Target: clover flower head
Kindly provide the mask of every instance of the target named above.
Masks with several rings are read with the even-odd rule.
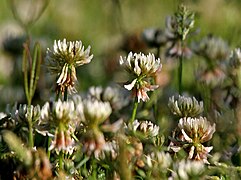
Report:
[[[170,154],[168,153],[166,153],[162,151],[156,151],[152,152],[153,153],[147,155],[146,158],[146,162],[147,166],[153,169],[154,168],[159,168],[157,169],[161,168],[165,169],[169,167],[170,167],[171,163],[172,163],[172,159]]]
[[[173,41],[169,48],[167,49],[166,53],[167,57],[179,57],[183,56],[187,58],[190,58],[192,55],[192,50],[185,44],[182,45],[181,41]]]
[[[50,123],[54,123],[54,125],[58,125],[60,123],[67,124],[76,119],[75,109],[74,102],[72,101],[63,101],[59,100],[50,104],[48,101],[43,107],[41,113],[41,119],[45,121],[49,121]]]
[[[203,143],[210,140],[212,137],[216,129],[215,128],[215,124],[211,125],[210,123],[205,117],[195,118],[187,117],[189,118],[184,117],[179,120],[178,126],[180,129],[182,133],[185,140],[189,142],[202,143]]]
[[[203,101],[199,102],[194,98],[196,97],[190,98],[191,97],[180,96],[180,94],[177,100],[176,101],[174,96],[173,96],[170,98],[169,99],[168,105],[173,114],[178,116],[181,117],[195,117],[199,115],[203,112]]]
[[[113,86],[109,86],[105,88],[103,94],[103,101],[105,101],[109,102],[113,110],[119,110],[126,106],[129,102],[129,98],[127,98],[126,94],[125,96],[125,92],[123,92],[120,88]]]
[[[40,106],[38,105],[36,106],[30,105],[29,108],[27,104],[20,104],[18,111],[18,113],[17,113],[19,117],[21,117],[25,116],[26,120],[28,117],[28,116],[33,120],[31,121],[36,121],[40,116]]]
[[[233,67],[239,67],[241,64],[241,49],[239,48],[234,49],[236,50],[231,51],[230,58],[229,56],[230,61],[230,65]]]
[[[147,94],[148,91],[152,91],[159,87],[157,86],[159,85],[151,85],[148,78],[152,77],[156,76],[155,75],[161,67],[160,59],[155,59],[154,55],[149,53],[147,56],[141,53],[138,53],[140,54],[130,52],[127,57],[123,58],[122,56],[120,59],[120,64],[131,74],[135,76],[133,80],[129,83],[123,86],[128,90],[132,90],[133,96],[137,97],[138,98],[138,102],[139,104],[140,100],[144,101],[144,102],[149,100],[149,98]]]
[[[197,73],[196,77],[197,75],[197,80],[206,84],[212,88],[216,87],[216,86],[221,84],[225,79],[227,75],[225,74],[224,69],[223,71],[220,67],[216,66],[216,67],[210,70],[208,69],[204,70],[200,69],[201,70]]]
[[[100,155],[100,159],[110,158],[111,160],[115,160],[117,158],[119,150],[119,146],[117,142],[114,140],[110,141],[107,141],[104,145]]]
[[[180,179],[178,178],[185,180],[191,179],[195,177],[200,177],[204,171],[205,169],[205,167],[203,163],[199,161],[184,160],[180,160],[182,161],[176,163],[174,168],[175,168],[176,171],[173,171],[172,177],[173,175],[174,179]],[[174,173],[175,172],[177,173]]]
[[[84,111],[83,113],[84,109],[82,97],[78,94],[74,94],[71,98],[73,100],[75,108],[76,115],[80,121],[84,121],[85,120],[84,115]]]
[[[53,149],[59,151],[64,150],[62,151],[72,152],[74,141],[72,137],[71,138],[71,134],[73,134],[77,124],[79,123],[79,120],[78,113],[76,113],[76,109],[73,101],[71,100],[67,101],[63,101],[59,100],[51,103],[48,102],[42,107],[41,112],[41,118],[39,124],[36,131],[45,136],[47,135],[51,137],[55,137],[51,144],[50,149],[51,150]]]
[[[179,150],[184,149],[188,154],[188,158],[191,159],[201,161],[208,164],[207,157],[209,154],[213,147],[206,147],[201,143],[204,143],[208,141],[212,138],[213,134],[215,131],[215,124],[211,125],[210,122],[204,117],[196,118],[186,117],[179,119],[178,128],[176,131],[177,134],[175,134],[170,145],[169,146],[174,152],[178,152]]]
[[[223,39],[210,35],[205,37],[198,43],[194,44],[193,43],[193,48],[196,53],[206,58],[213,63],[218,63],[218,61],[220,61],[225,60],[228,56],[229,52],[229,48],[227,44]]]
[[[57,128],[55,132],[54,140],[52,142],[49,148],[49,150],[53,150],[54,149],[58,151],[59,153],[62,150],[70,153],[73,152],[73,148],[74,142],[73,138],[71,136],[71,132],[68,130],[62,130],[59,128]]]
[[[29,118],[33,121],[31,122],[37,122],[35,121],[39,120],[41,111],[39,105],[35,106],[31,105],[29,106],[26,104],[20,104],[17,108],[17,104],[15,104],[15,105],[11,110],[10,114],[12,119],[17,122],[19,123],[21,122],[25,123],[28,122],[28,118]]]
[[[121,89],[114,86],[109,86],[105,88],[99,87],[101,86],[96,87],[92,86],[94,87],[90,87],[88,91],[87,97],[91,99],[96,99],[100,101],[107,102],[109,102],[112,108],[112,109],[117,111],[121,109],[126,106],[129,103],[129,99],[127,97]]]
[[[50,72],[57,74],[57,82],[56,80],[57,87],[57,91],[61,92],[62,93],[64,92],[66,87],[70,92],[74,92],[76,91],[74,86],[76,81],[77,81],[76,73],[76,69],[75,68],[84,64],[90,63],[92,58],[93,58],[93,55],[90,55],[90,46],[85,50],[83,45],[81,41],[66,41],[66,39],[62,40],[64,41],[57,40],[59,41],[54,40],[54,45],[52,49],[48,48],[47,51],[47,66]]]
[[[156,125],[150,121],[140,121],[136,120],[131,124],[129,124],[129,129],[135,132],[140,132],[146,137],[154,137],[158,135],[159,131],[159,127],[160,126]]]
[[[95,98],[100,101],[102,100],[103,90],[103,88],[99,86],[97,87],[92,86],[92,87],[89,88],[88,93],[88,98]]]
[[[73,64],[75,67],[80,66],[84,64],[90,63],[92,58],[93,58],[93,55],[90,55],[90,46],[85,50],[83,45],[81,41],[66,41],[66,39],[62,40],[64,41],[58,40],[57,42],[55,39],[54,44],[52,49],[48,48],[47,51],[47,59],[57,65],[57,67],[51,67],[50,70],[54,70],[60,66],[62,68],[63,65],[66,64]]]
[[[83,145],[83,152],[84,152],[89,156],[91,156],[93,154],[96,159],[98,159],[100,158],[104,147],[106,143],[103,133],[98,129],[96,127],[94,128],[89,127],[86,133],[81,137],[81,141]]]
[[[106,120],[110,115],[112,111],[110,104],[107,102],[103,102],[93,99],[85,99],[83,102],[84,109],[84,113],[85,119],[87,123],[87,124],[97,126]]]
[[[138,77],[143,76],[147,77],[149,76],[153,76],[161,67],[160,59],[155,59],[155,58],[154,54],[149,53],[148,55],[143,55],[145,54],[139,53],[140,54],[130,52],[127,57],[124,57],[124,58],[121,56],[119,61],[121,66],[125,66],[124,67],[129,73],[133,74]]]

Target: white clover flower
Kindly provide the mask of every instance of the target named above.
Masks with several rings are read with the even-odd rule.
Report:
[[[95,98],[88,98],[84,100],[83,101],[83,108],[84,120],[85,118],[84,124],[86,128],[86,130],[81,137],[81,141],[83,144],[83,151],[87,153],[86,154],[90,156],[92,153],[97,159],[99,158],[105,144],[105,138],[101,128],[100,130],[100,125],[106,120],[107,120],[110,115],[112,111],[111,107],[109,103],[110,102],[104,102],[100,101]]]
[[[76,81],[77,81],[76,72],[75,68],[84,64],[90,63],[92,58],[93,58],[93,55],[90,55],[90,46],[85,50],[83,45],[81,41],[73,41],[75,42],[69,41],[67,42],[65,38],[63,41],[54,41],[54,45],[52,49],[48,48],[47,51],[47,57],[46,55],[47,62],[46,64],[50,72],[57,74],[57,82],[56,80],[57,88],[57,92],[61,92],[63,94],[66,89],[67,88],[70,92],[74,92],[76,91],[74,86]]]
[[[159,126],[155,125],[150,121],[144,121],[143,123],[142,121],[139,127],[140,131],[143,131],[145,135],[146,134],[147,134],[153,137],[158,135],[159,131]]]
[[[51,144],[49,148],[49,150],[53,150],[54,149],[60,151],[62,150],[67,152],[69,153],[73,153],[74,145],[74,141],[72,137],[71,136],[71,132],[67,130],[56,129],[54,139]]]
[[[76,111],[75,105],[73,101],[69,100],[70,101],[62,101],[59,99],[58,101],[50,103],[48,102],[42,107],[41,112],[41,118],[38,126],[36,130],[36,131],[45,136],[47,135],[51,137],[55,137],[51,144],[50,149],[50,150],[54,149],[59,151],[64,150],[62,151],[72,152],[74,141],[72,137],[71,138],[71,134],[73,134],[76,127],[80,120]]]
[[[146,76],[146,77],[154,75],[160,68],[161,66],[160,59],[155,59],[155,58],[154,54],[149,53],[148,55],[143,55],[145,54],[139,53],[140,54],[130,52],[127,57],[127,58],[120,57],[120,65],[124,66],[127,71],[131,73],[136,75],[137,77],[142,76]]]
[[[102,102],[97,100],[91,99],[85,99],[83,102],[84,109],[84,113],[85,119],[88,124],[93,124],[97,125],[100,124],[106,120],[110,115],[112,111],[110,104],[107,102]]]
[[[130,130],[137,131],[137,129],[140,125],[140,122],[136,119],[136,121],[135,119],[133,123],[132,123],[130,128],[132,129]]]
[[[180,119],[178,124],[178,128],[174,137],[172,140],[171,144],[168,146],[175,152],[177,152],[183,148],[188,154],[188,158],[191,159],[201,161],[208,164],[207,157],[212,149],[214,147],[206,147],[201,143],[204,143],[208,141],[212,138],[213,134],[215,131],[215,124],[211,125],[210,123],[205,117],[195,118],[188,117],[188,118],[185,117]]]
[[[189,118],[182,118],[179,120],[178,127],[180,128],[185,140],[189,142],[194,142],[203,143],[211,139],[215,130],[215,124],[211,125],[210,123],[205,117],[195,118],[187,117]]]
[[[75,108],[74,102],[70,100],[68,101],[63,101],[59,100],[50,104],[49,102],[45,103],[41,110],[41,116],[39,124],[39,132],[46,130],[52,129],[53,130],[57,128],[61,123],[67,129],[75,128],[75,127],[78,123],[80,119],[79,118]]]
[[[125,96],[124,92],[122,92],[120,88],[108,86],[108,87],[104,89],[103,96],[103,101],[105,101],[110,102],[111,106],[114,110],[119,110],[126,106],[129,103],[129,99]]]
[[[173,114],[178,116],[181,117],[195,117],[199,115],[203,112],[203,103],[202,101],[198,102],[195,98],[196,97],[190,98],[191,97],[180,96],[180,94],[177,100],[176,101],[174,96],[173,96],[170,98],[169,99],[168,105]]]
[[[20,104],[18,108],[16,107],[15,106],[13,111],[16,111],[12,114],[12,118],[16,120],[19,120],[28,121],[28,118],[32,119],[32,122],[34,122],[40,118],[40,107],[39,105],[35,106],[31,105],[28,109],[28,105],[26,104]]]
[[[100,159],[110,158],[111,160],[115,160],[117,158],[119,150],[119,147],[118,143],[114,140],[110,141],[107,141],[104,145],[102,150],[100,154]]]
[[[215,66],[215,67],[210,70],[211,69],[201,69],[198,71],[196,76],[197,76],[198,81],[199,81],[208,85],[209,87],[214,88],[218,85],[219,85],[224,81],[227,76],[223,69],[221,67],[217,66]]]
[[[74,95],[70,98],[73,100],[75,107],[76,115],[77,115],[79,120],[81,121],[85,121],[84,114],[84,110],[83,101],[81,96],[77,94]]]
[[[60,66],[61,70],[62,68],[65,64],[71,64],[75,66],[75,67],[80,66],[84,64],[90,63],[92,58],[93,58],[93,55],[90,55],[90,46],[85,50],[83,45],[81,41],[69,41],[67,42],[65,38],[62,42],[61,40],[56,41],[55,39],[53,49],[48,48],[47,51],[47,59],[57,65],[57,67],[53,68],[55,67],[50,67],[50,70],[58,70],[55,68],[57,68]]]
[[[137,131],[143,133],[144,136],[149,137],[154,137],[158,135],[159,131],[159,127],[160,126],[156,125],[150,121],[140,121],[136,120],[131,124],[129,124],[129,129],[135,132]]]
[[[241,49],[239,48],[234,49],[236,50],[231,51],[230,58],[229,56],[230,61],[230,65],[233,67],[237,67],[241,65]]]
[[[134,96],[138,98],[138,102],[140,102],[140,100],[144,101],[148,101],[149,99],[148,95],[147,94],[148,91],[152,91],[159,87],[157,86],[159,85],[151,85],[148,80],[150,80],[146,78],[153,77],[161,68],[160,58],[156,59],[155,58],[154,54],[149,53],[148,55],[143,55],[145,54],[139,53],[140,54],[130,52],[127,57],[120,57],[119,61],[121,66],[123,66],[130,74],[134,75],[134,79],[131,80],[131,82],[123,86],[128,90],[132,90]]]
[[[155,151],[156,152],[152,152],[152,153],[147,155],[146,158],[146,162],[148,166],[148,167],[153,168],[159,168],[157,169],[161,168],[165,169],[169,167],[170,167],[171,163],[172,163],[172,159],[169,153],[166,153],[162,151],[161,152]]]
[[[98,100],[101,101],[105,102],[109,102],[112,108],[112,109],[117,111],[124,107],[125,106],[129,103],[129,99],[125,95],[123,91],[121,91],[121,89],[115,86],[109,86],[105,88],[99,87],[101,86],[95,87],[93,86],[89,88],[88,92],[87,97],[91,99],[93,98]]]
[[[198,54],[206,58],[210,61],[213,61],[209,64],[218,63],[219,60],[220,61],[224,60],[228,57],[229,51],[230,51],[227,43],[222,39],[218,37],[212,36],[206,36],[197,44],[194,45],[194,49],[196,52]]]
[[[102,100],[103,88],[99,86],[100,87],[95,87],[93,86],[89,88],[88,93],[88,97],[91,98],[95,98],[100,101]]]
[[[175,167],[177,174],[173,175],[177,178],[176,176],[178,175],[180,179],[186,180],[194,178],[197,178],[201,176],[205,169],[204,163],[197,161],[183,160],[175,164]]]

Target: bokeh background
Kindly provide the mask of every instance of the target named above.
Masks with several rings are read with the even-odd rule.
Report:
[[[79,91],[84,91],[93,85],[100,85],[104,86],[112,82],[123,82],[124,76],[118,68],[119,55],[125,55],[130,51],[155,51],[147,48],[140,37],[144,29],[149,28],[164,28],[166,16],[171,15],[176,11],[178,5],[181,1],[173,0],[77,0],[49,0],[48,4],[40,18],[33,23],[29,29],[29,33],[32,42],[40,41],[44,55],[47,48],[52,46],[55,39],[81,40],[86,47],[90,44],[92,54],[94,54],[94,58],[90,64],[77,69],[79,82],[78,87]],[[31,18],[37,10],[41,0],[1,0],[0,3],[0,107],[1,112],[5,109],[7,104],[12,104],[16,101],[22,103],[26,102],[24,94],[21,65],[22,44],[25,38],[25,32],[23,28],[14,17],[11,8],[11,1],[16,2],[18,10],[25,14],[25,18]],[[241,0],[193,0],[191,1],[182,1],[185,4],[196,13],[195,24],[196,35],[192,39],[198,39],[209,34],[213,34],[226,40],[231,48],[240,46],[241,42]],[[50,97],[53,93],[54,78],[47,74],[43,64],[41,76],[35,98],[36,102],[42,102]],[[185,63],[184,86],[188,89],[194,88],[195,82],[191,72],[194,68],[198,57],[194,57]],[[175,89],[176,87],[175,71],[169,73],[169,85]]]

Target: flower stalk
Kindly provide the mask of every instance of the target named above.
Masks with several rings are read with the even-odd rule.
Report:
[[[178,77],[178,84],[179,94],[182,94],[183,89],[182,88],[182,78],[183,64],[183,52],[181,52],[181,56],[179,58],[179,62]],[[181,40],[181,49],[183,49],[183,40]]]
[[[22,68],[24,76],[24,83],[25,93],[27,101],[28,106],[27,111],[27,117],[29,129],[29,146],[32,147],[34,146],[34,141],[33,134],[31,112],[30,114],[31,109],[30,108],[32,101],[37,85],[38,79],[39,79],[40,69],[42,57],[40,44],[39,43],[35,43],[33,55],[33,59],[29,48],[29,42],[26,42],[24,45],[23,57],[22,64]],[[28,75],[29,73],[30,71],[30,76]]]
[[[134,105],[131,118],[130,122],[133,123],[135,119],[137,111],[138,105],[138,98],[136,97],[134,101]]]
[[[64,154],[62,150],[59,152],[59,170],[63,170],[64,165],[63,164],[63,160]]]
[[[180,5],[178,8],[178,12],[175,13],[175,17],[174,21],[176,22],[176,26],[175,31],[177,38],[176,40],[181,43],[181,55],[177,57],[179,57],[179,61],[178,78],[178,82],[179,94],[183,93],[182,92],[182,74],[183,68],[184,46],[184,42],[188,34],[193,27],[194,25],[194,13],[190,12],[189,11],[184,5]]]

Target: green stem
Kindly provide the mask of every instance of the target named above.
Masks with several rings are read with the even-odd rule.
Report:
[[[64,156],[62,149],[59,154],[59,170],[63,170],[63,154]]]
[[[133,123],[135,119],[138,106],[138,100],[136,96],[134,103],[134,105],[131,118],[131,123]]]
[[[178,71],[179,75],[179,80],[178,81],[179,85],[178,83],[179,90],[179,94],[183,93],[182,92],[182,73],[183,61],[182,63],[183,60],[182,55],[179,59],[179,73]]]
[[[27,100],[29,106],[31,102],[30,103],[29,96],[29,90],[28,81],[28,77],[27,62],[27,57],[28,59],[27,54],[27,46],[25,43],[24,46],[23,56],[22,63],[22,69],[24,77],[24,87]]]
[[[76,169],[80,169],[85,163],[86,165],[86,162],[91,158],[87,156],[85,156],[83,160],[76,166]]]
[[[29,146],[30,148],[34,147],[33,132],[32,123],[32,119],[30,115],[31,115],[31,108],[29,104],[28,106],[28,110],[27,108],[28,114],[27,112],[28,115],[27,116],[29,128]]]
[[[210,87],[207,85],[203,83],[201,86],[202,87],[202,91],[204,103],[204,112],[207,114],[209,111],[211,107],[211,94]]]
[[[178,77],[178,83],[179,93],[181,96],[182,92],[182,89],[183,91],[182,86],[182,78],[183,64],[183,52],[182,52],[180,57],[179,58],[179,62]],[[183,41],[181,41],[181,49],[183,49]]]
[[[40,69],[42,57],[41,51],[41,47],[39,43],[35,43],[34,50],[34,55],[32,69],[30,84],[30,89],[32,92],[31,94],[30,92],[31,98],[33,98],[37,85],[37,83],[39,79]]]

